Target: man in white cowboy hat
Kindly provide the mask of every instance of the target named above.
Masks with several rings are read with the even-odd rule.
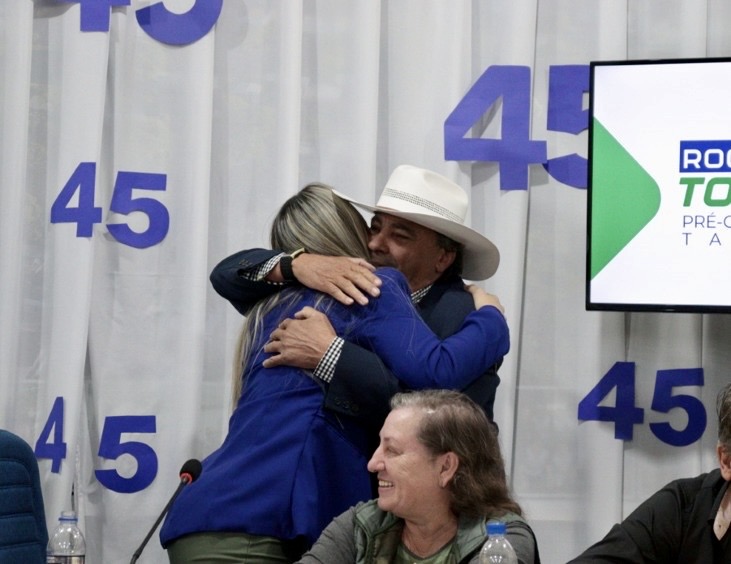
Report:
[[[441,338],[447,338],[458,330],[467,314],[475,308],[462,279],[483,280],[493,275],[499,265],[499,252],[492,242],[464,224],[468,203],[467,194],[459,185],[434,172],[404,164],[393,171],[376,205],[370,206],[356,202],[341,194],[355,205],[373,213],[369,243],[372,265],[357,259],[312,255],[301,249],[290,254],[260,249],[239,252],[224,260],[212,271],[210,279],[215,290],[244,314],[257,300],[277,290],[273,283],[297,282],[331,295],[344,303],[367,303],[367,295],[377,298],[379,281],[372,271],[374,266],[391,266],[399,269],[407,279],[415,305],[428,326]],[[275,353],[264,366],[291,365],[314,371],[314,375],[328,383],[325,404],[331,410],[355,417],[377,432],[388,412],[390,397],[403,388],[375,354],[337,337],[325,315],[311,309],[285,322],[273,333],[265,351]],[[497,364],[463,391],[481,405],[492,422],[495,393],[500,380],[496,371],[503,359],[495,359]],[[498,298],[494,297],[494,306],[503,311]]]

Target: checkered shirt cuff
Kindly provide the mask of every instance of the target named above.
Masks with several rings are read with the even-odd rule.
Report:
[[[316,367],[313,373],[315,377],[327,383],[330,383],[334,375],[336,365],[340,357],[344,343],[343,339],[339,337],[335,337]]]
[[[249,271],[244,271],[239,275],[243,278],[252,281],[264,281],[269,284],[276,285],[285,285],[285,282],[272,282],[263,279],[275,268],[281,258],[286,253],[280,253],[262,264]]]

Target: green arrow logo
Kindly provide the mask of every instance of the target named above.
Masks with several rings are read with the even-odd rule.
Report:
[[[655,181],[608,131],[602,125],[598,120],[594,119],[593,126],[592,185],[591,208],[591,254],[590,275],[592,279],[648,224],[656,214],[659,208],[661,199],[659,187]]]

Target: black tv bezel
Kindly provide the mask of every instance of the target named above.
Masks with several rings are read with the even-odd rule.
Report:
[[[614,66],[627,66],[714,63],[731,63],[731,56],[719,57],[672,58],[650,59],[602,60],[590,61],[590,76],[588,114],[587,186],[586,262],[585,275],[585,310],[590,311],[676,313],[731,313],[731,305],[641,303],[611,303],[591,301],[591,243],[592,209],[592,168],[593,156],[595,71],[597,67]]]

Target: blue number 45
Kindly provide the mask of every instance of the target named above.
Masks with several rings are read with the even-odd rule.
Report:
[[[148,219],[148,228],[142,232],[133,231],[126,223],[109,223],[107,227],[110,234],[119,242],[135,248],[146,248],[161,242],[169,231],[169,214],[167,208],[160,202],[151,198],[133,197],[133,189],[161,191],[166,191],[166,175],[160,174],[120,171],[117,176],[110,205],[110,211],[125,215],[135,212],[145,213]],[[102,208],[95,206],[95,190],[96,162],[82,162],[77,167],[59,193],[51,207],[50,219],[51,223],[76,223],[76,237],[91,237],[94,224],[102,222]]]
[[[587,188],[587,159],[576,154],[547,158],[547,141],[530,140],[531,107],[531,67],[494,65],[487,68],[465,95],[445,121],[444,128],[445,159],[460,161],[485,161],[498,163],[500,175],[500,189],[507,190],[528,188],[528,174],[530,165],[542,165],[553,178],[572,187]],[[576,135],[588,128],[588,110],[583,108],[583,96],[589,89],[589,65],[560,65],[550,67],[547,124],[547,130]],[[502,111],[501,138],[480,138],[483,132],[498,111]]]
[[[616,362],[597,384],[580,402],[578,408],[578,420],[614,422],[615,426],[615,438],[623,440],[633,440],[633,425],[644,423],[644,409],[635,406],[635,362]],[[667,413],[676,408],[684,410],[688,420],[686,427],[678,431],[666,422],[650,423],[651,432],[661,441],[673,446],[686,446],[700,439],[705,430],[707,422],[707,414],[702,402],[696,397],[683,394],[673,394],[673,389],[682,386],[704,386],[704,375],[702,368],[692,369],[658,370],[651,408],[655,412]],[[612,390],[616,390],[614,406],[600,405]]]

